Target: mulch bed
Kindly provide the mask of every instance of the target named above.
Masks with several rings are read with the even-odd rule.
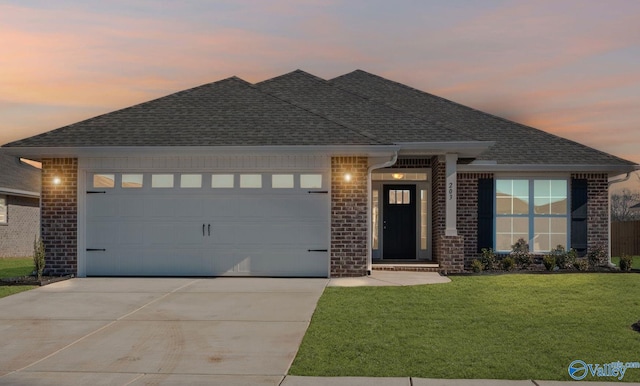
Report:
[[[70,279],[74,277],[73,275],[68,275],[66,276],[43,276],[40,280],[35,276],[10,277],[8,278],[0,278],[0,286],[28,285],[41,286],[47,285],[53,283]]]

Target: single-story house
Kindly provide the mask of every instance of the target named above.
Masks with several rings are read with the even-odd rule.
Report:
[[[40,170],[28,164],[21,162],[19,158],[12,156],[0,155],[0,257],[24,257],[33,255],[33,248],[35,239],[40,236],[40,204],[39,206],[41,175]]]
[[[462,105],[360,70],[327,81],[299,70],[255,84],[233,77],[176,93],[5,145],[4,152],[43,162],[42,229],[50,273],[84,276],[294,276],[329,277],[366,275],[376,263],[430,262],[432,269],[449,272],[463,271],[484,247],[507,252],[520,237],[528,240],[534,253],[543,253],[560,244],[584,254],[596,245],[609,246],[608,190],[611,177],[639,169],[634,163],[563,138]]]

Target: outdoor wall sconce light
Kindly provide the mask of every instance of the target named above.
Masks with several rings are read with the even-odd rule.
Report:
[[[60,185],[62,181],[60,177],[56,176],[55,176],[52,181],[54,185]]]
[[[349,173],[345,173],[344,176],[344,180],[347,182],[351,182],[352,178],[352,175]]]

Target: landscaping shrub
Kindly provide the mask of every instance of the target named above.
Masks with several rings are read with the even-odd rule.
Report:
[[[482,264],[483,268],[483,270],[492,270],[496,268],[497,268],[497,263],[496,256],[492,248],[486,249],[488,248],[484,248],[482,249],[481,250],[482,254],[480,260]]]
[[[521,238],[512,246],[512,251],[510,255],[514,261],[515,264],[521,269],[527,269],[531,265],[532,261],[532,256],[529,252],[529,245],[525,240]]]
[[[545,255],[543,258],[543,263],[547,271],[551,271],[555,268],[556,264],[556,258],[554,255],[550,254],[549,255]]]
[[[625,254],[624,254],[620,257],[619,266],[620,270],[623,271],[628,272],[631,270],[633,262],[633,257],[629,255]]]
[[[579,258],[575,260],[574,266],[580,271],[587,271],[589,268],[589,263],[586,259],[582,258]]]
[[[46,264],[45,259],[45,248],[42,240],[36,237],[34,241],[34,252],[33,257],[34,265],[38,280],[42,279],[43,272]]]
[[[474,259],[471,264],[471,268],[473,272],[477,273],[482,272],[483,268],[483,265],[481,261],[477,259]]]
[[[594,247],[589,249],[587,256],[589,267],[593,269],[599,266],[604,265],[607,260],[607,253],[602,245],[600,243]]]
[[[556,255],[556,263],[560,269],[570,269],[574,267],[577,257],[578,257],[576,249],[571,248],[569,251],[565,251],[564,253]]]
[[[515,261],[511,256],[507,256],[501,261],[503,270],[507,271],[511,271],[514,267],[515,265]]]

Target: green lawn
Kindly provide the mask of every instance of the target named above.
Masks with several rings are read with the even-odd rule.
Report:
[[[31,274],[34,268],[33,260],[30,256],[25,258],[0,258],[0,278],[24,276]],[[0,298],[24,291],[34,288],[33,286],[0,286]]]
[[[640,361],[640,333],[633,331],[629,326],[640,319],[640,277],[636,274],[589,274],[453,276],[450,284],[402,287],[327,288],[322,296],[297,356],[290,370],[291,375],[340,376],[391,376],[406,377],[571,380],[566,369],[573,360],[580,359],[588,363],[632,362]],[[624,376],[625,381],[640,381],[640,369],[629,369]],[[597,379],[589,376],[585,380],[614,381],[611,377]]]
[[[640,256],[633,256],[633,260],[632,267],[634,269],[640,269]],[[611,258],[612,263],[619,267],[619,262],[620,258],[618,257],[611,257]]]

